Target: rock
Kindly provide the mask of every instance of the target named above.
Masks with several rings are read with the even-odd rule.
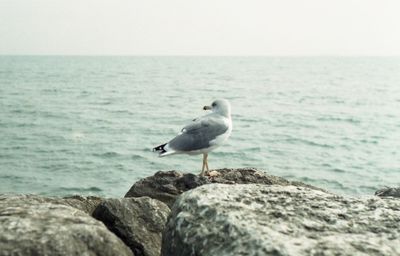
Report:
[[[400,187],[396,188],[393,188],[388,187],[381,189],[375,192],[375,195],[382,197],[396,197],[400,198]]]
[[[75,195],[77,196],[71,196],[62,198],[52,197],[46,197],[35,195],[24,195],[13,194],[9,195],[0,195],[0,199],[3,203],[16,201],[16,200],[22,203],[25,202],[49,203],[50,203],[70,206],[83,211],[91,215],[94,210],[97,206],[103,199],[99,197],[90,196],[86,197]]]
[[[234,184],[247,184],[288,185],[293,185],[312,188],[323,191],[322,189],[300,182],[292,182],[280,177],[266,174],[267,173],[251,168],[228,169],[227,168],[215,170],[210,172],[211,175],[203,177],[188,173],[184,174],[180,172],[174,171],[163,172],[159,171],[154,175],[140,180],[134,184],[126,194],[125,197],[135,197],[148,196],[166,203],[171,208],[177,197],[184,192],[202,185],[211,183]]]
[[[19,255],[47,255],[51,256],[68,255],[133,255],[131,250],[116,236],[106,228],[103,224],[82,211],[72,207],[61,204],[49,202],[45,197],[41,199],[37,196],[6,196],[2,195],[0,198],[0,256]]]
[[[176,199],[176,197],[185,191],[186,191],[211,182],[207,178],[188,173],[189,174],[184,174],[180,172],[175,171],[171,171],[163,172],[159,171],[152,176],[142,179],[135,183],[126,194],[125,197],[136,197],[147,196],[161,201],[165,203],[171,208]]]
[[[202,186],[181,195],[174,205],[165,231],[163,235],[162,250],[162,255],[166,256],[195,255],[400,255],[400,200],[388,198],[384,200],[377,197],[364,198],[362,199],[338,196],[305,187],[273,185],[268,186],[256,184],[237,185],[211,184]]]
[[[243,168],[233,169],[226,168],[222,169],[216,170],[219,174],[208,178],[212,183],[231,184],[255,184],[278,185],[286,186],[288,185],[292,185],[311,188],[316,190],[320,190],[326,192],[326,191],[322,189],[302,182],[296,181],[289,181],[281,177],[270,175],[262,171],[258,170],[254,168]]]
[[[167,205],[157,200],[146,197],[141,197],[139,198],[108,199],[101,203],[96,209],[93,214],[94,217],[101,221],[113,232],[125,242],[129,246],[136,256],[156,256],[160,255],[161,247],[161,238],[170,210]]]

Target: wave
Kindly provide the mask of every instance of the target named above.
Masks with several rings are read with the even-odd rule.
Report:
[[[120,156],[121,154],[118,153],[113,151],[108,151],[110,152],[99,153],[95,153],[92,155],[96,157],[107,158],[112,158]]]
[[[346,191],[351,190],[351,188],[346,186],[338,181],[336,180],[330,180],[323,178],[316,178],[304,177],[305,176],[298,178],[302,181],[306,183],[312,184],[319,187],[330,187],[330,188],[342,191]]]
[[[132,160],[140,160],[147,159],[145,157],[135,154],[134,153],[131,157]]]
[[[59,190],[69,192],[73,191],[74,192],[100,192],[104,191],[102,189],[98,187],[93,186],[91,187],[60,187]]]
[[[309,140],[298,138],[289,138],[284,140],[287,142],[294,143],[300,143],[312,146],[315,146],[325,148],[335,148],[334,146],[324,143],[320,143]]]
[[[350,118],[334,117],[320,117],[316,119],[318,120],[316,121],[327,122],[343,122],[355,124],[360,124],[361,122],[361,120],[355,118],[349,117]]]
[[[332,172],[343,173],[347,172],[347,171],[340,168],[335,168],[330,170],[334,171]]]

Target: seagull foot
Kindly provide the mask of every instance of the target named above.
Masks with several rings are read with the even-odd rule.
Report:
[[[214,171],[210,171],[206,174],[210,177],[216,177],[221,175],[221,173],[217,171],[213,170]]]
[[[216,177],[221,175],[221,173],[217,171],[213,170],[209,170],[207,171],[201,172],[199,176],[208,177]]]

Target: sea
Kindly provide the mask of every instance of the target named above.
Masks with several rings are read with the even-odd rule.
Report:
[[[311,184],[341,195],[366,196],[385,186],[400,186],[400,57],[223,57],[91,56],[0,56],[0,193],[29,193],[53,196],[62,196],[75,194],[122,197],[136,181],[160,171],[176,170],[200,174],[203,156],[175,155],[161,158],[152,152],[152,148],[171,139],[191,120],[205,114],[203,107],[218,98],[228,99],[232,106],[233,132],[228,141],[208,155],[210,169],[253,167],[274,175]]]

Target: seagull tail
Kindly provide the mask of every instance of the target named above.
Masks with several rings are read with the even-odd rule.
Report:
[[[168,143],[164,143],[166,144],[163,144],[153,148],[153,152],[158,152],[160,157],[166,156],[169,155],[176,153],[175,151],[170,149],[168,145]]]

